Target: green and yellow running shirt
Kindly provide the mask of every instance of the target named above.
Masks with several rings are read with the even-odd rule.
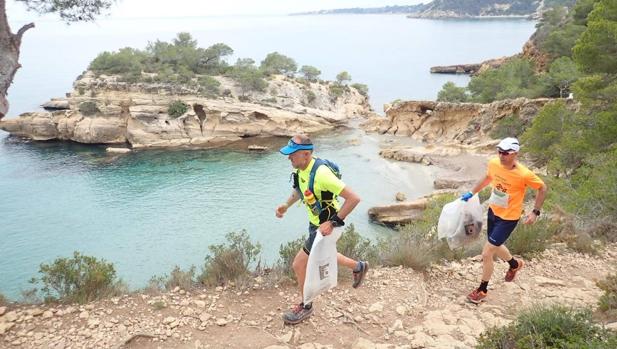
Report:
[[[341,193],[345,186],[345,184],[325,165],[319,167],[315,173],[314,184],[315,198],[321,202],[321,193],[325,191],[332,192],[335,196],[335,199],[329,204],[334,207],[337,211],[340,209],[340,204],[336,198]],[[303,193],[308,189],[310,173],[316,160],[313,158],[305,170],[298,170],[298,181],[301,192]],[[319,216],[313,214],[309,206],[305,204],[308,214],[310,223],[319,226]]]

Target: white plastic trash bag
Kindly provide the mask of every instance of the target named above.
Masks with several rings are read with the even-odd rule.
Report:
[[[446,238],[448,244],[451,249],[457,248],[468,244],[476,240],[479,236],[482,229],[482,207],[479,201],[478,195],[475,195],[466,202],[459,198],[454,201],[444,205],[438,223],[438,239]]]
[[[309,256],[305,279],[303,294],[304,294],[303,304],[309,303],[320,294],[336,286],[337,284],[337,273],[338,273],[336,244],[342,233],[342,229],[336,228],[329,236],[323,236],[318,230],[314,240]]]

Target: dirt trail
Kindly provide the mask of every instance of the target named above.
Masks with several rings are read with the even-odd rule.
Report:
[[[465,302],[465,296],[477,283],[481,270],[479,257],[436,266],[422,274],[407,268],[373,268],[362,288],[352,290],[350,280],[343,280],[336,289],[321,296],[315,303],[315,314],[307,321],[295,326],[284,326],[281,320],[281,313],[298,300],[294,286],[266,288],[258,277],[252,289],[242,292],[232,289],[202,289],[189,292],[179,289],[159,295],[135,294],[100,301],[81,306],[25,306],[0,308],[0,348],[293,348],[472,348],[481,332],[491,326],[508,324],[520,309],[543,303],[555,303],[594,307],[601,293],[594,282],[617,270],[617,244],[613,244],[596,257],[576,253],[559,245],[530,260],[513,283],[502,281],[508,264],[498,261],[486,302],[478,306]]]

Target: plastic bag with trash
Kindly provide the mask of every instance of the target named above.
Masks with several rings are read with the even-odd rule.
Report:
[[[320,294],[336,286],[337,284],[337,276],[338,272],[336,242],[342,234],[342,228],[335,228],[329,236],[323,236],[318,230],[314,240],[309,257],[306,272],[303,294],[303,300],[304,304],[310,303],[314,299]]]
[[[444,205],[438,223],[438,239],[446,238],[449,248],[454,249],[464,246],[476,240],[479,236],[482,229],[482,207],[479,200],[478,195],[475,195],[466,202],[458,198],[454,201]]]

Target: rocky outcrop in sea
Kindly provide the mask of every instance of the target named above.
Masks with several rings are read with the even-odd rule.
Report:
[[[350,118],[367,116],[372,113],[367,97],[352,87],[343,87],[341,96],[335,97],[330,93],[331,82],[303,82],[283,76],[272,76],[264,92],[244,91],[229,78],[217,77],[224,95],[219,97],[207,97],[189,86],[160,83],[129,83],[120,81],[114,76],[96,76],[89,70],[74,82],[74,90],[64,99],[55,99],[45,105],[50,111],[25,113],[14,119],[0,120],[0,128],[16,136],[37,140],[64,140],[92,144],[108,144],[127,143],[133,148],[156,147],[210,147],[226,145],[248,137],[289,136],[298,132],[315,133],[332,129],[346,123]],[[186,112],[176,117],[169,115],[169,105],[178,100],[186,105]]]

